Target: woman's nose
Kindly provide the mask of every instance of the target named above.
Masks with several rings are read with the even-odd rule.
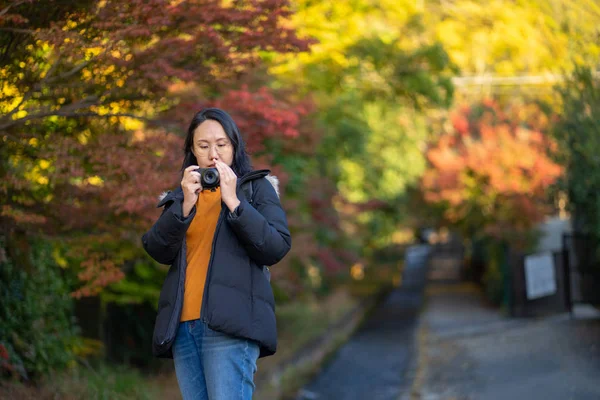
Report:
[[[212,146],[210,146],[209,157],[210,160],[218,160],[218,153],[216,147]]]

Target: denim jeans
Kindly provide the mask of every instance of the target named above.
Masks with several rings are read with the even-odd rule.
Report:
[[[253,379],[259,354],[259,345],[254,341],[233,337],[211,329],[199,319],[180,323],[175,341],[173,345],[173,355],[176,374],[183,400],[242,400],[251,399],[255,387]]]

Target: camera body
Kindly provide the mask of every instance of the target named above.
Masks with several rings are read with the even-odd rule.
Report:
[[[218,170],[215,168],[199,168],[194,171],[200,173],[200,182],[203,189],[213,189],[220,186],[220,178]]]

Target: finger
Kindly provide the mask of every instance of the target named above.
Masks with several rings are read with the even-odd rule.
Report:
[[[191,191],[193,187],[197,185],[201,185],[200,180],[200,178],[196,176],[191,175],[183,179],[181,185],[186,188],[186,189]]]
[[[230,166],[225,163],[221,161],[218,161],[224,170],[229,172],[233,172],[233,171],[230,167]]]
[[[225,163],[221,161],[217,161],[218,164],[215,164],[220,166],[220,172],[221,174],[221,170],[225,178],[230,179],[235,176],[235,174],[231,168]]]
[[[224,172],[222,168],[217,161],[216,163],[215,161],[215,167],[217,170],[219,174],[221,181],[224,177]]]
[[[220,175],[223,179],[227,179],[229,175],[228,176],[228,172],[226,168],[226,164],[223,163],[219,161],[218,160],[215,164],[215,165],[218,170]]]
[[[223,167],[221,172],[222,180],[227,183],[231,183],[234,178],[233,174],[230,171]]]
[[[195,171],[195,170],[200,167],[197,166],[188,166],[184,171],[183,178],[185,179],[191,176],[199,176],[199,173]]]
[[[200,179],[200,174],[196,172],[187,172],[182,179],[182,183],[198,183]]]

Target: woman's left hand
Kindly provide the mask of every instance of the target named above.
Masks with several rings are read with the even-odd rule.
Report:
[[[226,164],[222,162],[217,160],[215,162],[215,166],[219,172],[220,179],[221,195],[222,201],[224,202],[232,213],[240,203],[240,201],[237,196],[236,190],[237,186],[237,177],[234,171]]]

